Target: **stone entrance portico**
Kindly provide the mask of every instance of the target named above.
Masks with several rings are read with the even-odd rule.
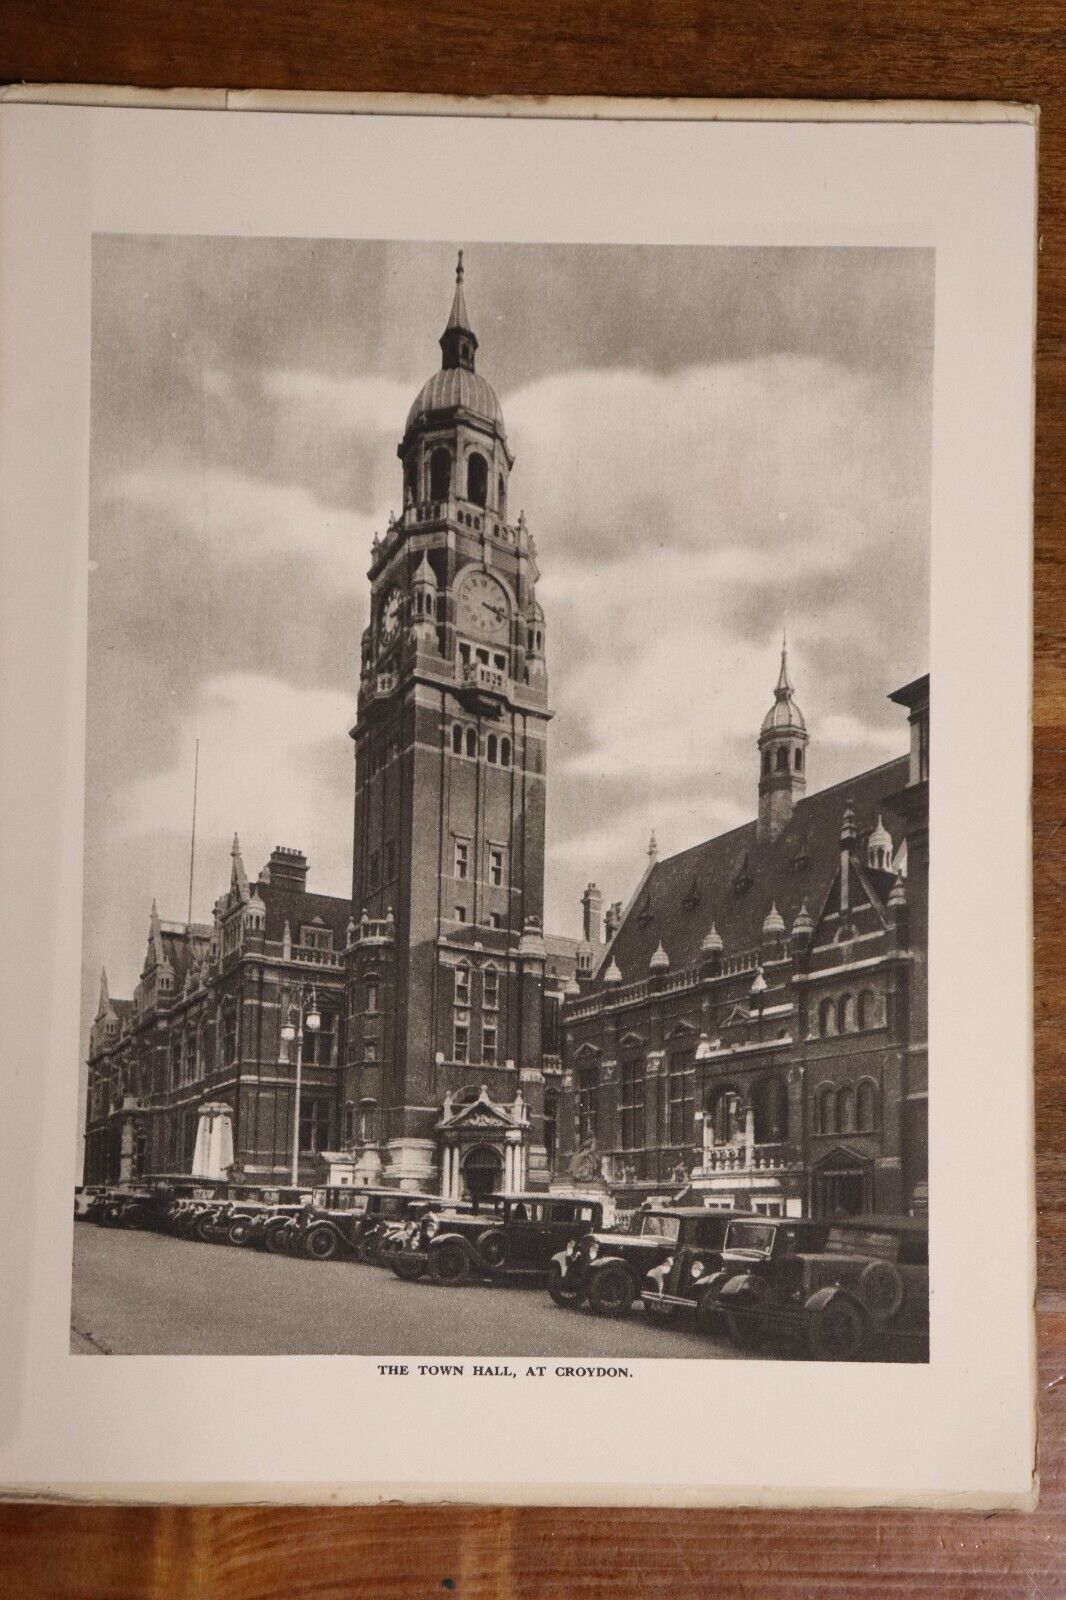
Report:
[[[486,1086],[482,1085],[475,1097],[445,1095],[442,1117],[436,1126],[440,1147],[442,1198],[457,1201],[465,1195],[482,1196],[495,1192],[512,1193],[522,1191],[526,1185],[529,1135],[529,1112],[520,1090],[511,1104],[492,1101]]]

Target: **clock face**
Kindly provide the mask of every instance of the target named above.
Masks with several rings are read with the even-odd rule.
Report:
[[[506,591],[488,573],[476,572],[466,579],[460,592],[457,608],[457,624],[460,631],[470,636],[502,644],[509,642],[510,624],[510,604]]]
[[[381,613],[381,629],[383,640],[390,641],[396,634],[400,626],[401,598],[399,590],[393,589],[387,599]]]

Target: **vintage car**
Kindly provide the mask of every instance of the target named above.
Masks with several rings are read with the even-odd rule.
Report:
[[[790,1219],[751,1218],[731,1223],[719,1273],[707,1286],[735,1344],[746,1349],[767,1336],[802,1344],[813,1359],[850,1361],[891,1343],[906,1343],[919,1357],[929,1337],[928,1236],[926,1219],[872,1216],[807,1222]]]
[[[757,1229],[763,1220],[749,1212],[739,1217],[724,1214],[725,1221],[737,1224],[733,1234],[724,1227],[714,1249],[708,1250],[700,1239],[686,1239],[648,1270],[642,1286],[640,1298],[645,1310],[665,1319],[676,1312],[693,1312],[702,1331],[710,1333],[721,1327],[724,1318],[716,1296],[725,1279],[723,1267],[730,1263],[736,1251],[730,1249],[730,1241],[747,1236],[745,1224],[752,1223]],[[796,1222],[792,1219],[773,1219],[786,1230],[781,1233],[782,1242],[797,1237],[801,1229],[805,1229],[810,1248],[816,1248],[825,1231],[823,1225]]]
[[[628,1314],[650,1269],[689,1246],[698,1248],[704,1259],[717,1264],[731,1214],[693,1206],[671,1206],[638,1210],[633,1217],[630,1232],[590,1232],[554,1257],[549,1270],[548,1291],[556,1305],[577,1308],[585,1301],[595,1314],[613,1318]]]
[[[432,1209],[410,1227],[403,1248],[390,1254],[389,1263],[398,1276],[410,1278],[426,1274],[435,1283],[457,1285],[476,1279],[543,1281],[558,1249],[603,1222],[603,1201],[600,1197],[556,1196],[541,1192],[492,1196],[476,1210]]]
[[[408,1221],[420,1218],[435,1202],[431,1197],[390,1189],[335,1187],[313,1191],[311,1207],[302,1209],[292,1220],[287,1241],[287,1248],[312,1259],[329,1260],[341,1255],[353,1256],[367,1264],[377,1264],[382,1246],[392,1237],[392,1230],[401,1228]]]

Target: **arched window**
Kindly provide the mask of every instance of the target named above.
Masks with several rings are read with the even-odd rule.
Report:
[[[438,447],[432,453],[430,463],[430,498],[434,500],[445,500],[449,498],[451,485],[451,454],[445,447]]]
[[[475,452],[468,457],[467,476],[467,499],[477,505],[484,507],[487,502],[487,487],[488,471],[486,459],[479,453]]]
[[[476,758],[478,751],[478,742],[476,732],[474,728],[467,728],[465,733],[466,755],[472,758]]]
[[[864,1030],[877,1027],[884,1023],[884,1015],[880,997],[877,992],[868,989],[861,992],[858,999],[858,1026],[860,1030]]]
[[[877,1087],[871,1079],[862,1079],[858,1085],[857,1098],[857,1127],[860,1132],[874,1132],[877,1124]]]
[[[856,1120],[856,1108],[855,1091],[849,1084],[839,1089],[837,1096],[837,1131],[843,1134],[853,1133],[857,1131]]]
[[[506,482],[503,474],[498,474],[497,495],[497,509],[501,518],[506,518]]]
[[[827,1085],[819,1090],[816,1106],[816,1127],[818,1132],[822,1134],[832,1134],[837,1131],[836,1118],[836,1102],[835,1091],[831,1085]]]
[[[762,756],[762,769],[763,773],[769,775],[771,768],[771,761],[769,749],[764,749]]]
[[[452,749],[455,754],[462,754],[463,746],[463,728],[459,723],[455,723],[452,729]]]
[[[490,764],[496,764],[498,756],[498,740],[496,734],[490,733],[487,738],[487,759]]]
[[[780,746],[776,753],[776,771],[785,773],[788,769],[788,751],[786,746]]]
[[[838,1032],[842,1034],[856,1031],[856,1010],[855,997],[850,994],[846,994],[840,998],[838,1006]]]
[[[500,743],[500,764],[506,767],[511,764],[511,743],[509,738],[503,737]]]
[[[756,1087],[753,1098],[754,1126],[754,1136],[756,1144],[775,1143],[782,1141],[787,1137],[788,1104],[786,1086],[779,1077],[771,1077],[762,1080]]]
[[[824,1037],[830,1037],[836,1034],[837,1030],[836,1023],[836,1010],[834,1002],[830,997],[822,1000],[819,1007],[819,1033]]]
[[[412,461],[407,467],[404,477],[404,491],[405,505],[413,505],[417,498],[416,487],[416,473],[415,466]]]
[[[797,747],[794,756],[794,765],[796,771],[802,771],[803,767],[803,752],[802,747]]]

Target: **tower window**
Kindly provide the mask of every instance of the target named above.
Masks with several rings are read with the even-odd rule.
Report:
[[[459,966],[455,968],[455,1006],[466,1009],[470,1003],[471,976],[469,967]]]
[[[456,879],[465,880],[469,877],[469,842],[462,840],[456,840],[454,855],[454,875]]]
[[[487,759],[490,764],[497,764],[498,754],[498,740],[496,734],[489,734],[487,740]]]
[[[499,971],[493,967],[487,967],[483,974],[483,1008],[494,1011],[498,1009],[499,999]]]
[[[369,890],[376,890],[380,884],[380,859],[379,852],[375,850],[369,854],[367,874]]]
[[[803,752],[802,747],[797,747],[794,756],[794,766],[796,771],[803,771]]]
[[[501,847],[490,847],[489,854],[489,880],[493,887],[501,887],[503,883],[504,853]]]
[[[511,743],[509,738],[503,737],[500,743],[500,765],[507,767],[511,765]]]
[[[776,757],[776,770],[779,772],[787,771],[788,767],[788,752],[787,747],[781,747],[777,750]]]
[[[430,463],[430,498],[434,500],[446,500],[450,497],[451,479],[451,456],[449,451],[441,446],[432,452]]]
[[[487,1065],[497,1065],[497,1029],[495,1023],[483,1023],[482,1032],[482,1062]]]
[[[506,482],[502,473],[498,475],[497,496],[497,507],[499,514],[502,518],[506,518]]]
[[[476,758],[478,753],[478,742],[476,730],[472,728],[468,728],[465,735],[466,755],[471,758]]]
[[[764,774],[768,775],[771,769],[770,750],[764,749],[762,757],[762,770]]]
[[[467,914],[466,907],[462,905],[455,905],[455,921],[460,924],[465,924],[467,920]]]
[[[462,1063],[468,1062],[469,1056],[469,1019],[467,1015],[456,1013],[454,1021],[453,1036],[453,1060]]]
[[[463,749],[463,729],[461,725],[457,723],[452,727],[452,745],[453,753],[461,756]]]
[[[477,505],[483,507],[487,504],[487,486],[488,468],[484,456],[475,452],[469,456],[467,474],[467,499]]]

